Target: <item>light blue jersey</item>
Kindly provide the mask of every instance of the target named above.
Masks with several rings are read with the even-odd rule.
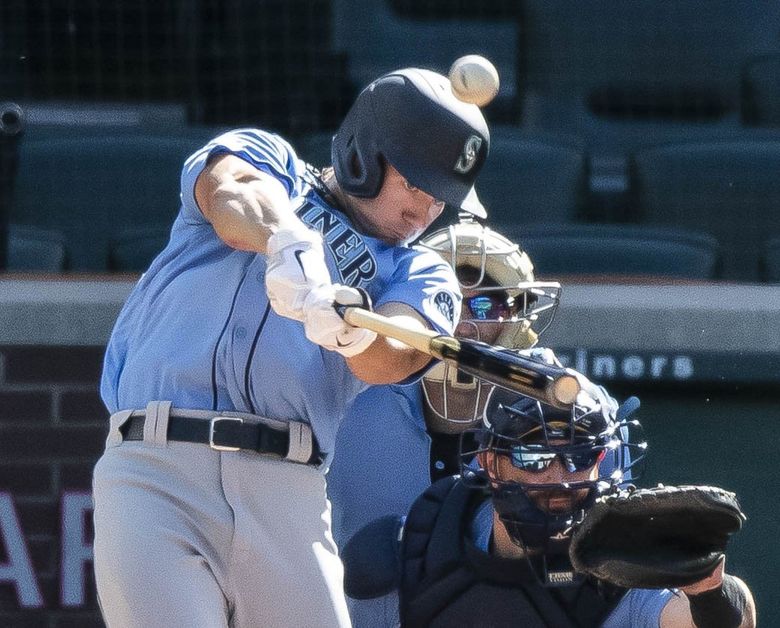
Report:
[[[429,460],[431,439],[426,431],[422,408],[422,391],[420,385],[406,386],[375,386],[358,396],[341,425],[337,436],[335,455],[327,477],[328,495],[332,505],[332,527],[335,541],[340,548],[361,528],[375,519],[392,514],[400,516],[406,515],[415,499],[430,486]]]
[[[452,334],[460,306],[460,292],[452,269],[436,255],[423,249],[392,246],[358,232],[344,213],[326,203],[313,186],[314,178],[287,142],[275,135],[255,129],[239,129],[218,137],[186,160],[181,177],[181,207],[172,229],[170,241],[132,291],[117,321],[107,348],[100,392],[109,411],[142,408],[151,400],[170,400],[178,408],[244,411],[280,420],[301,420],[311,424],[322,452],[333,453],[336,430],[347,406],[367,386],[352,375],[343,357],[307,341],[302,323],[279,316],[270,308],[265,289],[265,256],[230,248],[219,237],[199,209],[194,198],[195,182],[211,156],[232,153],[283,182],[299,218],[324,236],[327,265],[333,282],[367,289],[376,307],[389,302],[403,302],[418,311],[437,332]]]

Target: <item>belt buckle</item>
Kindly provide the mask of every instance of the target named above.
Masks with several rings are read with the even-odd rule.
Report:
[[[243,424],[243,418],[235,417],[216,416],[210,419],[209,428],[209,447],[216,451],[231,452],[239,451],[241,447],[236,447],[216,444],[214,441],[216,423],[220,421],[234,421]]]

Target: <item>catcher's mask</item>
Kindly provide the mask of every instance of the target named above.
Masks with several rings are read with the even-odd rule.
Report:
[[[573,524],[579,521],[598,496],[614,491],[629,478],[636,479],[636,466],[644,457],[645,442],[632,442],[632,438],[642,434],[638,421],[627,419],[639,406],[638,398],[632,396],[621,406],[600,387],[593,386],[580,395],[571,410],[559,410],[530,398],[498,388],[491,394],[484,412],[483,424],[476,434],[477,450],[467,448],[468,439],[462,439],[461,455],[464,477],[469,476],[465,463],[477,455],[482,467],[480,474],[491,496],[494,508],[512,540],[521,547],[537,569],[542,583],[549,586],[566,586],[578,581],[568,560],[568,548]],[[555,481],[533,481],[533,475],[550,477],[552,464],[561,465]]]
[[[440,254],[456,271],[464,298],[460,324],[455,334],[514,349],[530,348],[537,342],[538,337],[552,322],[560,297],[561,288],[559,282],[535,282],[531,260],[518,246],[497,232],[466,218],[456,224],[439,230],[422,239],[419,244]],[[479,422],[491,385],[464,374],[448,364],[440,362],[429,370],[422,380],[424,393],[429,409],[427,416],[428,429],[435,433],[459,433]],[[485,337],[498,329],[498,337]]]
[[[385,74],[366,87],[358,96],[332,140],[332,160],[336,178],[341,188],[355,197],[372,198],[378,195],[384,179],[385,163],[389,163],[413,186],[454,207],[485,219],[486,213],[474,190],[474,182],[488,154],[490,137],[487,124],[478,106],[461,101],[454,96],[449,79],[433,71],[416,68],[405,68]]]

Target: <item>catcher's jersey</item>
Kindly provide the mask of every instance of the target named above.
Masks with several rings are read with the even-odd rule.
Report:
[[[324,237],[327,265],[333,282],[365,288],[376,306],[389,302],[402,302],[414,308],[440,333],[452,334],[460,309],[460,293],[453,271],[440,257],[421,248],[392,246],[358,232],[344,213],[326,203],[313,186],[312,175],[287,142],[273,134],[254,129],[239,129],[219,136],[186,160],[181,176],[181,208],[173,226],[169,243],[134,287],[117,320],[106,351],[100,395],[110,412],[145,407],[150,400],[169,400],[179,408],[244,411],[280,420],[302,420],[311,424],[323,452],[332,452],[336,430],[345,408],[366,385],[353,376],[341,354],[325,350],[306,339],[302,323],[279,316],[270,308],[265,289],[266,256],[232,249],[221,240],[199,210],[194,197],[195,182],[211,156],[228,153],[236,155],[282,182],[299,217]]]

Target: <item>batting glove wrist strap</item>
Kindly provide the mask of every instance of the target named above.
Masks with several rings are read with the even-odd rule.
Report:
[[[334,307],[337,301],[342,305],[362,305],[363,297],[358,290],[338,285],[327,285],[311,290],[303,306],[304,325],[307,339],[329,350],[338,352],[346,357],[352,357],[363,352],[373,343],[377,336],[376,332],[351,326],[343,320]]]
[[[310,291],[317,287],[330,284],[330,277],[325,261],[321,235],[301,225],[300,228],[282,229],[273,234],[269,239],[267,245],[266,291],[273,309],[280,315],[297,320],[303,321],[303,304]]]

